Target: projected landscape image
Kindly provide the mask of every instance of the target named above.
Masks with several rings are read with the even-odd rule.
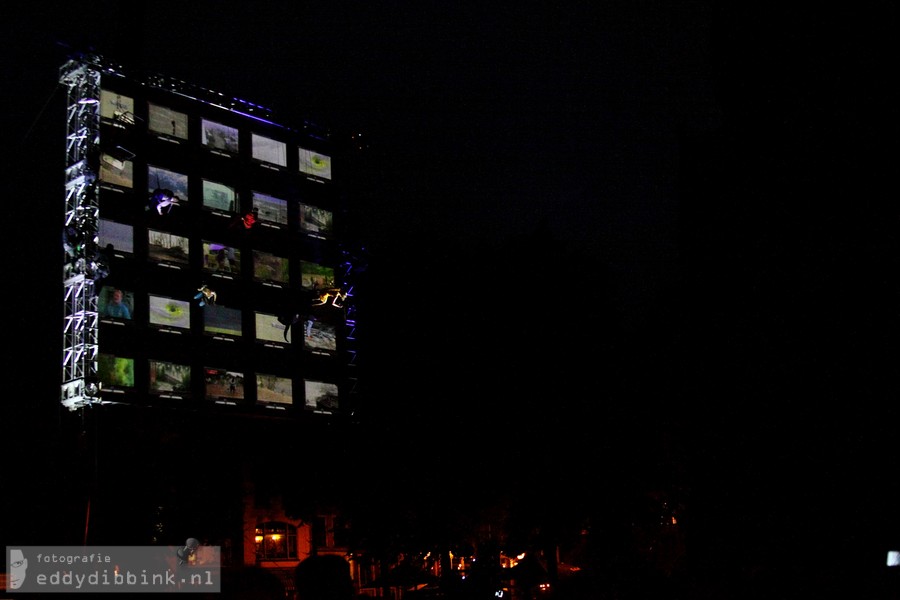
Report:
[[[292,404],[292,381],[290,378],[264,374],[256,374],[257,390],[257,402],[266,403],[272,402],[282,404]]]
[[[186,394],[190,392],[191,380],[191,370],[189,365],[179,364],[157,360],[149,360],[149,388],[151,392],[160,393],[171,393]]]
[[[172,191],[182,202],[188,200],[188,176],[180,173],[150,165],[148,168],[148,191],[151,192],[157,189],[167,189]]]
[[[166,135],[181,139],[188,139],[188,115],[162,106],[156,105],[152,103],[148,103],[149,107],[149,118],[148,129],[155,133]]]
[[[335,412],[338,408],[338,386],[334,383],[312,380],[304,380],[305,402],[305,409],[323,412]]]
[[[152,261],[164,263],[169,263],[188,266],[189,254],[189,239],[186,237],[150,229],[148,231],[148,256]]]
[[[205,119],[203,118],[201,140],[203,145],[213,149],[235,154],[239,152],[239,134],[236,128]]]
[[[205,394],[208,399],[244,399],[244,377],[243,373],[215,368],[205,368]]]

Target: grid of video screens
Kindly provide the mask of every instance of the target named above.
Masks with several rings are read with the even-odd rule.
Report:
[[[334,219],[339,195],[332,181],[332,153],[322,139],[242,115],[204,101],[115,78],[101,83],[101,133],[97,167],[101,210],[96,244],[110,255],[110,273],[96,286],[100,331],[97,367],[102,393],[137,402],[152,401],[297,411],[303,414],[339,414],[344,364],[340,359],[346,315],[343,305],[329,300],[339,293],[339,252]]]

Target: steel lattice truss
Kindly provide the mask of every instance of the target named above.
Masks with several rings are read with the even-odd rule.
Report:
[[[59,82],[67,87],[67,120],[64,249],[66,253],[64,271],[64,319],[61,403],[72,411],[100,400],[97,385],[98,320],[97,297],[92,270],[92,256],[99,234],[99,205],[95,187],[97,177],[95,169],[88,160],[99,143],[100,103],[100,71],[89,63],[72,60],[62,67]]]

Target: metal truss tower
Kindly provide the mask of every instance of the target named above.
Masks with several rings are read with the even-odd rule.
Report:
[[[338,283],[345,298],[346,303],[344,307],[344,348],[347,390],[346,400],[354,412],[358,407],[358,392],[357,357],[358,349],[356,337],[357,324],[356,320],[357,310],[354,295],[357,275],[367,267],[356,254],[344,248],[342,252],[343,258],[339,271]]]
[[[72,411],[100,400],[97,376],[98,330],[98,299],[95,287],[95,277],[98,269],[99,203],[96,191],[97,171],[91,160],[99,155],[100,121],[100,89],[101,73],[94,61],[72,59],[60,69],[60,83],[67,87],[67,118],[65,196],[65,219],[63,237],[65,255],[64,274],[64,317],[61,403]]]

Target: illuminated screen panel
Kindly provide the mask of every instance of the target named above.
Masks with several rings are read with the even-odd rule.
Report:
[[[101,318],[106,319],[113,319],[123,321],[132,321],[134,313],[134,292],[125,290],[112,286],[103,286],[98,295],[98,313]]]
[[[190,330],[190,304],[188,301],[150,294],[149,297],[149,323],[154,327],[175,330]]]
[[[121,391],[134,389],[135,383],[134,359],[110,354],[99,353],[97,358],[98,378],[101,384],[101,391]]]
[[[279,321],[276,315],[259,312],[255,312],[255,324],[256,340],[260,342],[282,346],[290,344],[292,335],[291,329]]]
[[[99,177],[102,182],[126,188],[132,188],[134,168],[132,160],[124,160],[111,154],[106,153],[102,153],[101,156]]]
[[[129,254],[133,254],[133,226],[104,219],[99,219],[99,225],[98,240],[99,246],[104,248],[112,244],[114,252]]]
[[[184,201],[188,199],[188,176],[184,174],[179,173],[159,167],[148,165],[148,192],[152,192],[157,189],[164,189],[171,190],[180,200]]]
[[[238,129],[206,119],[202,119],[201,126],[201,143],[208,148],[225,152],[232,154],[237,154],[239,150],[239,136]]]
[[[203,180],[203,207],[233,213],[238,211],[237,198],[235,189],[229,186],[219,183],[207,180]]]
[[[149,391],[155,395],[183,397],[191,394],[191,369],[189,365],[150,359],[149,364]]]
[[[208,367],[204,369],[205,397],[211,400],[241,400],[245,397],[244,384],[244,377],[243,373],[216,368]]]
[[[896,567],[900,566],[900,551],[896,550],[888,551],[886,563],[887,567]]]
[[[264,162],[284,167],[287,165],[287,147],[285,143],[263,136],[254,133],[251,135],[252,151],[252,158]]]
[[[242,315],[241,310],[224,306],[217,304],[209,304],[203,308],[204,328],[204,333],[215,336],[240,337],[242,334]]]
[[[177,235],[159,231],[158,230],[148,229],[148,257],[151,261],[170,266],[182,267],[187,267],[189,263],[189,241],[187,237]]]
[[[303,341],[304,349],[316,353],[333,354],[337,349],[337,327],[332,323],[316,318],[313,316],[308,316],[304,323],[304,337]]]
[[[288,205],[286,200],[281,199],[254,191],[252,196],[253,208],[258,210],[257,218],[261,221],[287,225],[288,221]]]
[[[162,135],[170,136],[176,138],[186,140],[188,139],[188,115],[165,107],[148,102],[148,115],[149,119],[148,126],[149,131]]]
[[[253,250],[253,267],[254,279],[264,283],[285,285],[289,283],[289,259],[285,257],[281,257],[267,252],[257,250]]]
[[[100,117],[105,120],[123,124],[134,124],[134,98],[106,90],[101,89],[100,100]]]
[[[331,414],[336,412],[339,406],[338,391],[338,386],[334,383],[312,380],[304,380],[304,387],[305,397],[304,408],[311,411]]]
[[[332,235],[333,227],[333,212],[308,204],[300,203],[300,230],[310,235],[317,237],[326,237]]]
[[[241,249],[210,241],[203,240],[202,244],[203,248],[203,269],[212,273],[229,276],[236,276],[240,274],[241,264]]]
[[[308,261],[301,261],[301,288],[308,290],[320,290],[334,287],[334,269]]]
[[[291,378],[259,373],[256,374],[257,394],[257,402],[264,403],[292,404],[293,398],[293,383]]]
[[[299,148],[299,170],[306,174],[323,179],[331,180],[332,174],[331,157],[308,149]]]

